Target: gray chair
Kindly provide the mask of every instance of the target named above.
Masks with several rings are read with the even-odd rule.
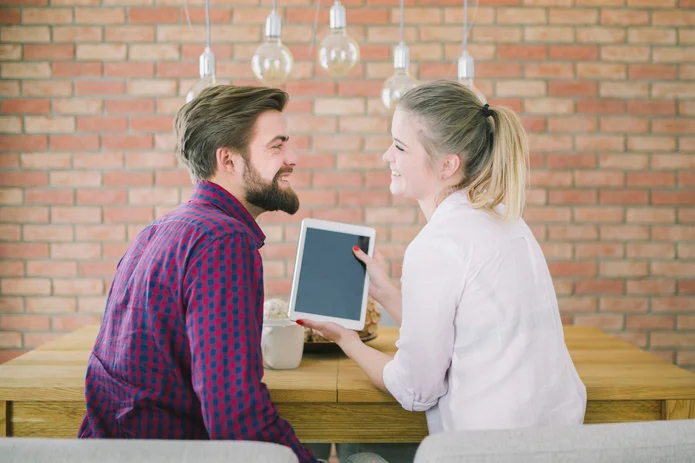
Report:
[[[695,463],[695,420],[675,420],[612,424],[599,424],[568,427],[529,428],[512,430],[455,432],[432,435],[425,438],[417,451],[415,463],[547,463],[551,462],[574,463]]]
[[[273,443],[238,441],[201,441],[140,440],[72,439],[29,438],[18,438],[0,438],[0,462],[5,463],[251,463],[298,463],[298,458],[288,447]]]

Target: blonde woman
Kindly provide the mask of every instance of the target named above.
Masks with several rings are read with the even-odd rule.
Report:
[[[365,372],[378,388],[391,394],[408,411],[426,411],[429,432],[571,425],[582,425],[586,406],[586,390],[576,371],[566,347],[554,287],[541,247],[521,216],[524,208],[528,167],[527,138],[517,115],[508,108],[484,105],[463,85],[450,81],[434,81],[411,90],[400,100],[392,122],[393,143],[383,156],[391,170],[391,193],[416,200],[428,222],[405,251],[400,290],[391,284],[380,256],[371,259],[358,249],[352,252],[366,264],[371,280],[370,295],[385,308],[401,328],[397,352],[393,358],[362,343],[356,333],[334,324],[301,321],[337,343]],[[377,448],[363,446],[355,450],[364,451]],[[412,450],[403,460],[412,460]]]

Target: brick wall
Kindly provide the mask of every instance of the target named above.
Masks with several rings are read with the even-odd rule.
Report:
[[[695,367],[695,0],[481,0],[470,48],[477,61],[478,86],[491,100],[519,111],[530,134],[533,170],[527,219],[542,243],[553,273],[565,322],[598,326],[687,367]],[[6,359],[87,323],[98,323],[114,268],[129,242],[144,225],[186,200],[192,189],[186,173],[176,168],[170,123],[190,85],[197,80],[197,61],[205,38],[202,0],[190,1],[191,27],[187,24],[181,0],[3,0],[0,12],[0,94],[2,98],[0,121],[0,359]],[[304,206],[295,218],[271,213],[261,219],[269,241],[264,249],[268,294],[286,294],[289,288],[299,220],[307,216],[370,224],[378,228],[379,247],[390,260],[393,278],[399,277],[403,249],[421,226],[422,216],[412,203],[389,196],[389,176],[380,155],[390,144],[389,123],[379,100],[380,85],[392,73],[391,51],[399,33],[398,0],[347,0],[349,31],[361,43],[362,61],[351,77],[334,82],[320,73],[313,60],[318,46],[310,50],[314,12],[311,0],[280,1],[285,16],[284,38],[296,56],[296,78],[286,86],[293,98],[289,110],[293,142],[302,155],[301,169],[293,176]],[[405,17],[415,76],[425,79],[453,76],[461,35],[462,6],[459,0],[409,0]],[[269,0],[212,0],[213,40],[221,81],[252,82],[249,60],[261,38]],[[327,30],[329,0],[322,2],[319,37]]]

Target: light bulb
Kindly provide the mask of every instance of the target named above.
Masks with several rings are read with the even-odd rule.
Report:
[[[474,59],[469,55],[467,51],[464,51],[458,60],[458,81],[471,90],[475,94],[482,104],[488,103],[487,102],[486,98],[474,84]]]
[[[408,70],[410,62],[409,48],[402,42],[395,48],[394,55],[394,63],[395,73],[385,81],[381,94],[382,102],[389,112],[393,113],[401,97],[409,90],[416,87],[419,83],[414,77],[410,75]]]
[[[188,103],[200,94],[205,89],[216,85],[215,68],[215,56],[207,46],[206,48],[199,58],[200,80],[191,87],[186,96],[186,103]]]
[[[340,77],[349,73],[354,67],[360,59],[360,51],[357,42],[346,33],[346,12],[345,7],[337,0],[330,10],[330,26],[331,32],[321,43],[318,53],[318,58],[319,64],[327,73],[333,77]]]
[[[282,22],[280,17],[274,9],[266,20],[266,25],[265,42],[258,47],[251,60],[252,70],[257,79],[267,85],[272,86],[277,86],[282,84],[288,79],[292,72],[294,65],[294,59],[290,51],[281,41],[281,32]]]

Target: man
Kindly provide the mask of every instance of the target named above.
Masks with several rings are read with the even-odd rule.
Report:
[[[195,185],[190,201],[147,227],[139,234],[120,261],[107,300],[103,321],[88,363],[86,379],[86,413],[78,437],[123,438],[257,440],[280,443],[291,448],[303,463],[316,463],[316,458],[298,441],[291,426],[279,416],[262,381],[263,370],[260,346],[263,311],[263,268],[259,250],[266,238],[255,220],[262,212],[280,210],[294,215],[300,203],[288,180],[298,159],[290,147],[283,112],[289,95],[277,89],[223,85],[207,89],[181,109],[174,120],[178,159],[186,166]]]

